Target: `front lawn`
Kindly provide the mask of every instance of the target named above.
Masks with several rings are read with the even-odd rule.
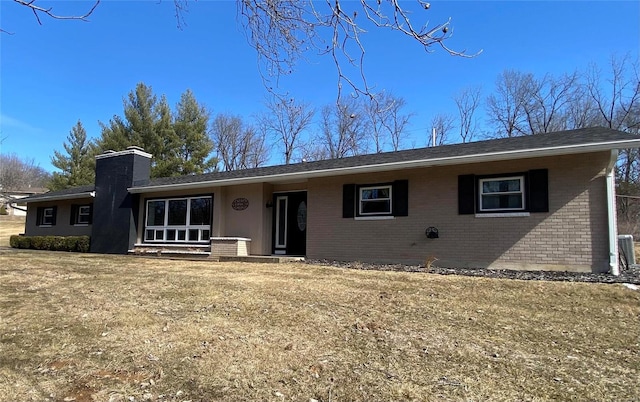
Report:
[[[155,401],[268,400],[272,401],[495,400],[640,400],[640,323],[640,293],[619,285],[506,280],[417,273],[371,272],[297,264],[279,265],[180,261],[70,253],[0,251],[0,401],[107,401]]]

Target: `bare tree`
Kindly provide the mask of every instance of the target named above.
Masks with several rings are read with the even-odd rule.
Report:
[[[565,108],[564,116],[565,124],[567,129],[576,129],[596,126],[601,125],[600,121],[601,121],[596,102],[593,99],[590,95],[587,86],[581,82],[577,84],[572,97],[568,101]]]
[[[322,109],[320,127],[320,134],[316,141],[322,151],[319,153],[323,159],[343,158],[349,156],[357,155],[367,152],[367,140],[369,129],[369,123],[362,102],[358,99],[350,98],[335,105],[330,105],[326,106]]]
[[[459,133],[463,143],[470,142],[476,133],[478,123],[477,118],[475,115],[477,110],[480,105],[481,94],[482,90],[480,86],[473,87],[468,87],[463,89],[453,97],[457,107],[459,118]]]
[[[412,115],[401,113],[406,104],[405,100],[390,93],[382,92],[370,99],[364,110],[367,114],[370,121],[371,134],[376,153],[384,152],[386,145],[386,140],[389,140],[392,151],[397,151],[401,148],[403,140],[406,134],[405,129]]]
[[[308,129],[312,121],[315,111],[309,104],[303,102],[297,101],[293,98],[284,98],[273,96],[266,104],[269,113],[261,115],[258,119],[259,123],[283,148],[284,160],[285,165],[291,163],[295,153],[300,147],[300,138],[304,131]]]
[[[245,131],[245,135],[248,139],[244,142],[250,147],[247,151],[247,155],[245,164],[247,168],[257,168],[266,165],[269,159],[270,155],[271,146],[269,145],[267,133],[263,128],[257,129],[251,125]]]
[[[634,114],[640,102],[640,79],[638,62],[631,62],[628,56],[620,57],[612,56],[607,77],[603,78],[602,70],[595,65],[591,65],[587,74],[587,89],[594,102],[603,122],[607,127],[620,130],[637,128],[640,124],[640,116]]]
[[[487,99],[487,113],[490,121],[493,125],[496,132],[494,136],[501,137],[512,137],[527,134],[526,124],[525,105],[530,96],[530,92],[533,87],[534,76],[529,73],[524,73],[512,70],[505,70],[499,76],[496,82],[495,94],[490,95]]]
[[[532,134],[545,133],[563,130],[567,128],[566,109],[567,105],[574,99],[579,92],[578,74],[575,72],[557,78],[547,73],[542,79],[533,79],[526,81],[529,86],[528,90],[522,92],[527,94],[528,98],[524,100],[524,112],[528,129],[527,134]]]
[[[451,115],[442,113],[438,113],[433,117],[431,121],[431,125],[432,131],[435,130],[435,143],[433,143],[432,132],[430,132],[428,138],[427,143],[433,146],[439,146],[444,144],[448,142],[450,137],[451,133],[455,127],[454,123],[456,119]]]
[[[45,187],[50,179],[50,174],[35,163],[34,159],[22,159],[16,154],[0,154],[0,192],[4,192],[24,189],[32,187]]]
[[[241,118],[237,116],[233,116],[225,114],[218,114],[214,119],[211,131],[211,135],[216,147],[219,160],[222,164],[223,170],[227,171],[258,167],[264,165],[268,159],[268,151],[264,134],[260,134],[252,127],[245,127]]]

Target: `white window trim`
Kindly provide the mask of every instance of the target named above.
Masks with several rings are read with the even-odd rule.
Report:
[[[206,243],[210,241],[211,233],[211,225],[190,225],[191,203],[192,199],[212,199],[212,196],[196,196],[194,197],[164,198],[158,199],[150,199],[146,200],[145,211],[146,215],[143,236],[143,242],[148,243]],[[169,201],[187,200],[186,219],[187,225],[168,225],[169,213]],[[149,213],[149,202],[164,202],[164,216],[162,225],[148,225]],[[167,230],[176,230],[176,238],[173,240],[167,240]],[[197,240],[189,239],[189,230],[198,230]],[[185,230],[185,240],[178,240],[178,231]],[[147,231],[153,230],[153,239],[147,238]],[[157,235],[160,231],[162,234],[162,239],[159,239]],[[209,236],[204,236],[204,231],[209,231]]]
[[[516,176],[510,176],[486,178],[479,179],[478,184],[478,198],[479,212],[486,212],[490,213],[493,212],[497,213],[504,212],[512,212],[525,211],[526,209],[525,186],[524,175],[518,175]],[[483,208],[483,195],[509,195],[512,194],[519,194],[522,199],[522,208],[493,208],[487,209]],[[483,182],[513,180],[517,178],[520,182],[520,191],[499,192],[489,193],[483,193]]]
[[[88,226],[89,224],[91,209],[90,205],[80,205],[82,206],[78,206],[76,213],[75,222],[74,226]],[[83,216],[87,217],[87,221],[85,222],[81,222],[80,217]],[[88,212],[82,213],[82,212],[84,208]]]
[[[363,186],[358,188],[358,200],[357,198],[358,212],[356,218],[369,217],[393,217],[393,187],[390,183],[389,185],[373,185]],[[362,213],[362,201],[363,203],[362,195],[363,191],[373,189],[388,189],[389,193],[389,198],[380,198],[365,200],[363,201],[372,201],[389,200],[389,212],[376,212]]]
[[[54,207],[44,207],[42,211],[42,219],[39,226],[42,227],[52,227],[53,225],[54,209]],[[49,222],[44,222],[47,218],[51,221]],[[50,212],[49,216],[46,212]]]

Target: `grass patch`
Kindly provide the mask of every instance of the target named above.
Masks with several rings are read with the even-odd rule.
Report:
[[[25,217],[17,217],[0,215],[0,246],[9,247],[9,239],[11,235],[17,235],[25,232]]]
[[[522,281],[436,275],[344,270],[300,264],[280,265],[175,261],[116,256],[39,252],[3,253],[0,268],[0,400],[112,400],[249,400],[343,401],[348,400],[631,400],[639,398],[640,293],[618,285]]]

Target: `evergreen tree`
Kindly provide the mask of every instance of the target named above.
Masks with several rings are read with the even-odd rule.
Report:
[[[176,156],[178,150],[180,146],[180,141],[175,132],[171,110],[164,94],[160,101],[155,107],[156,117],[153,128],[156,137],[149,139],[157,141],[152,146],[154,159],[152,162],[152,175],[155,177],[162,177],[175,176],[180,174],[180,162]]]
[[[98,145],[100,151],[112,150],[119,151],[133,145],[138,146],[153,155],[151,177],[165,177],[186,174],[201,173],[211,170],[215,165],[215,161],[208,157],[214,147],[207,135],[209,115],[204,107],[200,106],[190,91],[185,92],[177,106],[178,110],[175,114],[175,121],[170,107],[164,94],[158,101],[151,88],[143,83],[139,83],[123,102],[124,110],[124,118],[115,115],[107,124],[102,124],[102,135]]]
[[[179,141],[179,146],[177,150],[177,157],[180,162],[179,174],[200,174],[213,170],[217,164],[217,160],[209,156],[214,148],[213,142],[208,135],[208,130],[210,115],[206,108],[198,103],[190,89],[181,94],[181,98],[177,105],[177,109],[174,122],[174,129]]]
[[[95,177],[95,147],[93,143],[87,140],[87,134],[80,120],[78,121],[67,136],[67,140],[63,145],[66,154],[59,151],[54,151],[54,155],[51,159],[52,165],[61,170],[58,172],[54,172],[51,180],[48,186],[51,190],[58,190],[81,185],[93,184]]]

